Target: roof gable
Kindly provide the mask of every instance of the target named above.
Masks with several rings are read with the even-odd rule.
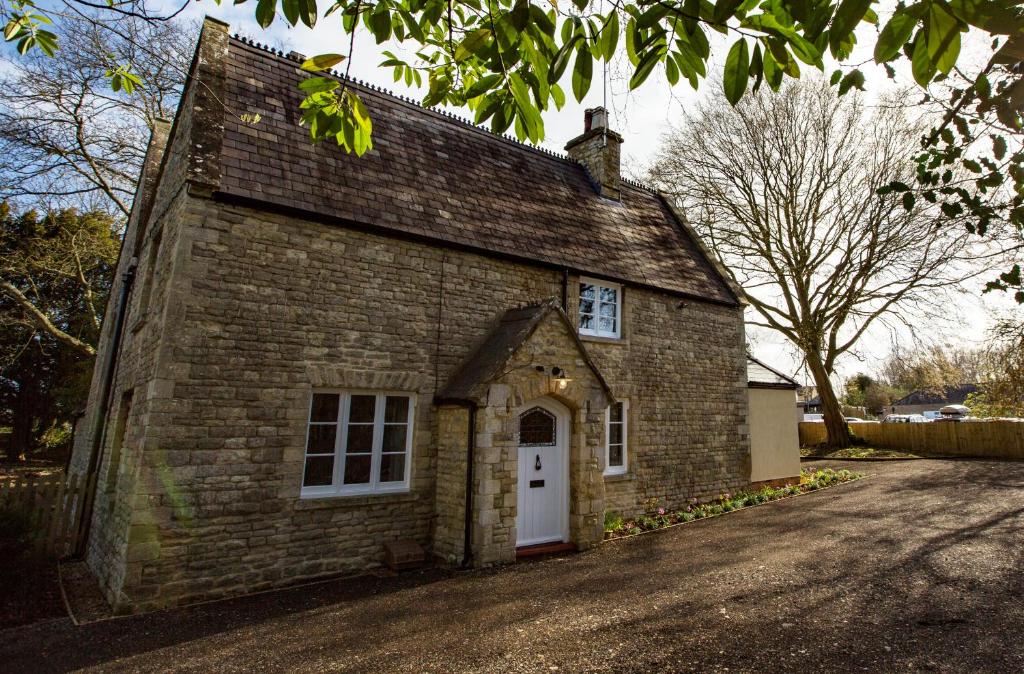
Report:
[[[297,63],[231,38],[228,44],[224,90],[224,130],[220,161],[222,174],[215,197],[249,201],[346,224],[362,226],[591,274],[731,305],[737,304],[736,296],[657,193],[624,183],[620,203],[599,197],[582,166],[568,159],[533,149],[397,97],[354,83],[374,119],[374,149],[359,159],[331,143],[313,144],[297,120],[302,95],[296,86],[305,76]],[[260,115],[260,122],[250,125],[239,119],[242,112]]]
[[[568,318],[554,300],[547,300],[540,303],[509,310],[503,315],[498,325],[435,397],[435,402],[482,403],[486,398],[489,385],[503,374],[508,363],[519,349],[527,342],[546,317],[554,316],[564,324],[579,353],[610,400],[614,400],[611,390],[587,351]]]
[[[748,386],[753,387],[797,389],[799,385],[795,380],[774,369],[762,362],[748,355],[747,358],[747,372]]]

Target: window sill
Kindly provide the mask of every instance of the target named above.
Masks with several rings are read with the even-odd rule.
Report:
[[[607,344],[628,345],[628,340],[621,337],[616,338],[578,333],[580,340],[586,342],[603,343]]]
[[[382,503],[392,504],[397,503],[415,502],[420,498],[419,494],[410,490],[406,490],[371,493],[348,494],[312,495],[300,496],[295,505],[295,510],[309,510],[335,508],[352,508],[370,506]]]
[[[630,472],[617,472],[615,473],[604,473],[603,476],[606,483],[610,483],[632,481],[634,478],[634,474]]]

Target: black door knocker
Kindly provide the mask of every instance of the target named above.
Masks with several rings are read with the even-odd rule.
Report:
[[[541,470],[542,466],[540,459],[539,454],[536,456],[535,463],[535,470]]]

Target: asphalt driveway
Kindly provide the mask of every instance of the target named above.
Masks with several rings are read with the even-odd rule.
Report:
[[[427,572],[394,578],[343,580],[224,602],[77,627],[63,619],[0,632],[0,670],[33,672],[90,668],[114,671],[318,671],[419,672],[880,671],[1021,672],[1024,662],[1024,462],[950,461],[850,462],[818,461],[813,465],[855,468],[872,474],[871,479],[603,546],[587,553],[482,572],[458,573]]]

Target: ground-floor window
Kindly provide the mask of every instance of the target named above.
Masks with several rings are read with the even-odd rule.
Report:
[[[606,461],[605,474],[624,474],[627,469],[627,449],[628,401],[620,400],[610,405],[606,412]]]
[[[356,391],[314,391],[311,400],[301,496],[306,497],[400,491],[408,490],[411,458],[414,399],[411,394]]]

